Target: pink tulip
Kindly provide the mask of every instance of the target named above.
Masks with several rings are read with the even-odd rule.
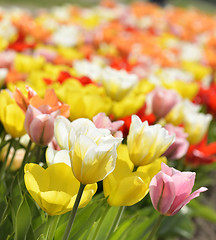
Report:
[[[157,87],[152,93],[152,110],[154,114],[157,118],[161,118],[165,117],[174,106],[174,105],[180,101],[180,96],[173,90],[169,90],[159,87]]]
[[[165,163],[162,162],[161,167],[161,171],[153,177],[150,183],[150,195],[154,208],[158,211],[163,215],[168,215],[166,216],[175,215],[183,207],[193,199],[199,196],[201,191],[202,193],[208,189],[204,187],[200,188],[191,194],[195,179],[195,172],[181,172],[173,168],[168,167]]]
[[[174,142],[167,150],[163,155],[167,157],[170,160],[174,160],[179,159],[184,156],[187,152],[189,145],[189,143],[186,138],[187,138],[188,134],[183,131],[185,130],[181,127],[176,127],[171,124],[164,125],[166,130],[168,130],[169,134],[170,135],[175,135],[175,140]]]
[[[110,118],[106,116],[106,114],[102,112],[100,112],[95,116],[93,117],[93,121],[96,127],[99,128],[105,128],[110,130],[111,134],[115,137],[121,138],[123,135],[121,131],[118,131],[118,130],[124,123],[124,121],[120,120],[119,121],[111,122]]]
[[[49,142],[51,142],[54,136],[54,121],[56,117],[60,113],[59,110],[55,111],[56,112],[49,113],[51,107],[47,106],[49,105],[44,105],[38,108],[38,109],[34,107],[31,105],[29,105],[27,111],[26,110],[25,124],[25,128],[32,141],[40,145],[48,145]]]

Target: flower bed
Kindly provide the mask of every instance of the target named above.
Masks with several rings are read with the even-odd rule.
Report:
[[[0,148],[2,162],[0,166],[0,203],[2,207],[0,218],[0,231],[6,239],[152,239],[155,233],[160,239],[178,236],[192,238],[194,228],[191,220],[193,216],[200,216],[212,222],[216,222],[216,212],[198,200],[189,201],[208,189],[202,185],[210,185],[208,173],[215,165],[216,142],[215,129],[216,103],[215,99],[216,87],[215,71],[216,65],[215,26],[215,16],[206,14],[194,9],[188,10],[172,7],[161,8],[153,4],[138,2],[127,5],[120,4],[110,1],[103,1],[100,5],[88,9],[70,5],[38,11],[34,16],[25,10],[1,9],[0,16],[0,104],[1,137]],[[195,171],[198,178],[195,186],[196,190],[191,194],[195,181]],[[161,214],[156,222],[158,215],[154,208]],[[159,224],[161,220],[162,224],[158,231]]]

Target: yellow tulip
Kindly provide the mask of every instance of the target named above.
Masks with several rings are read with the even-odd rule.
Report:
[[[146,165],[154,161],[163,154],[174,141],[174,135],[169,135],[167,130],[163,128],[158,124],[149,126],[147,121],[142,123],[138,116],[133,115],[127,140],[128,149],[130,158],[132,162],[133,162],[135,166],[141,166]]]
[[[40,207],[50,215],[60,215],[72,210],[78,191],[80,184],[73,174],[70,167],[64,163],[60,163],[54,164],[45,169],[40,166],[36,164],[31,163],[25,165],[25,173],[24,178],[26,187],[32,197],[37,203]],[[89,202],[91,200],[97,189],[97,184],[92,184],[90,185],[86,185],[79,206],[79,208],[85,207]]]
[[[205,66],[197,62],[189,61],[184,61],[183,60],[182,65],[183,70],[184,70],[193,74],[194,78],[197,80],[202,80],[206,77],[210,75],[211,75],[212,69],[210,67],[206,66]]]
[[[178,80],[171,82],[163,81],[162,83],[165,88],[170,89],[176,90],[183,98],[186,98],[191,100],[195,97],[198,92],[199,88],[198,84],[193,82],[185,82]]]
[[[156,175],[161,169],[161,163],[162,161],[166,162],[166,158],[162,157],[156,160],[152,163],[145,166],[138,167],[137,171],[133,171],[135,165],[131,161],[128,152],[127,145],[121,144],[117,149],[117,155],[116,166],[115,170],[104,179],[103,184],[104,193],[105,197],[108,197],[107,202],[108,200],[109,205],[114,206],[130,206],[135,204],[141,200],[145,197],[149,190],[149,184],[154,175]]]
[[[1,105],[0,112],[0,120],[2,123],[7,133],[8,133],[14,138],[19,137],[25,134],[25,130],[24,125],[25,115],[23,112],[16,103],[15,101],[10,95],[9,91],[5,90],[2,90],[0,93],[0,107]]]
[[[104,193],[105,197],[108,197],[107,202],[108,200],[109,205],[114,206],[129,206],[133,205],[143,199],[148,192],[150,180],[148,174],[138,170],[135,172],[133,172],[134,165],[130,160],[128,153],[127,146],[122,144],[118,147],[117,152],[117,156],[116,166],[115,170],[104,179],[103,184]]]
[[[65,103],[70,105],[70,120],[75,120],[75,119],[83,117],[91,119],[100,112],[105,112],[107,116],[110,112],[112,103],[111,99],[106,96],[104,91],[103,89],[98,87],[91,84],[84,86],[81,85],[78,81],[74,80],[66,80],[56,91],[56,93],[59,99]],[[69,85],[72,84],[71,86]],[[56,85],[55,88],[57,87]]]
[[[25,55],[17,54],[14,61],[14,65],[16,70],[23,73],[29,73],[33,71],[38,70],[42,68],[45,62],[45,59],[42,57],[34,57]]]
[[[207,131],[211,120],[212,120],[212,116],[209,114],[198,113],[188,112],[189,113],[185,114],[184,125],[185,132],[189,134],[188,135],[187,140],[188,140],[190,144],[196,144],[200,142],[203,138]]]
[[[131,115],[131,114],[135,114],[144,104],[145,100],[145,95],[128,95],[128,96],[124,98],[120,101],[116,102],[113,101],[113,103],[112,107],[111,112],[115,117],[116,119]]]

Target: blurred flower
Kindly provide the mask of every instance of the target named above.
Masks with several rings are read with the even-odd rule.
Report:
[[[124,70],[116,70],[109,67],[104,68],[101,75],[101,82],[106,91],[107,95],[111,97],[112,100],[118,101],[124,98],[135,86],[138,82],[138,77],[134,74],[129,74]]]
[[[11,162],[12,159],[14,154],[15,150],[14,148],[11,148],[8,156],[7,161],[6,167],[8,167],[11,163],[10,170],[15,171],[19,169],[21,167],[22,163],[25,153],[25,149],[17,149],[15,155],[15,156],[12,163]],[[8,151],[8,146],[7,146],[2,149],[1,148],[0,160],[3,161],[5,160],[7,149]]]
[[[105,128],[110,130],[111,134],[115,137],[122,137],[123,135],[121,131],[118,131],[118,130],[124,123],[124,121],[120,120],[121,121],[117,121],[111,122],[111,121],[109,117],[107,117],[105,113],[100,112],[95,116],[93,117],[93,121],[96,127],[99,128]]]
[[[7,133],[9,133],[13,138],[20,137],[25,134],[25,130],[24,125],[25,115],[16,103],[12,96],[12,93],[8,90],[1,90],[0,95],[0,120],[2,123]]]
[[[172,90],[168,90],[160,87],[158,87],[151,93],[152,107],[152,111],[154,115],[158,118],[162,118],[166,116],[170,111],[180,100],[180,96],[176,92]]]
[[[109,130],[105,129],[97,129],[93,122],[88,119],[81,118],[74,121],[70,123],[67,119],[62,117],[58,117],[55,122],[55,136],[59,146],[63,149],[69,150],[70,157],[72,169],[75,176],[83,185],[97,182],[104,179],[107,175],[113,171],[115,167],[116,158],[117,156],[116,149],[122,140],[121,138],[115,138],[111,135]]]
[[[174,136],[169,135],[167,130],[163,128],[158,124],[149,126],[147,121],[143,122],[140,120],[138,116],[134,115],[132,117],[132,122],[130,126],[129,134],[127,138],[127,142],[129,154],[131,160],[135,166],[142,166],[151,163],[161,156],[174,141]]]
[[[190,112],[188,111],[186,115],[185,113],[184,126],[185,132],[188,133],[188,138],[187,138],[190,144],[195,144],[200,142],[206,133],[208,129],[211,119],[212,121],[212,117],[210,114],[196,113]]]
[[[110,112],[112,104],[112,102],[110,98],[106,96],[105,91],[102,87],[98,87],[92,84],[90,84],[83,86],[76,80],[68,80],[59,86],[59,84],[55,89],[56,92],[58,97],[61,101],[70,105],[70,120],[74,120],[78,118],[82,118],[82,117],[91,119],[97,114],[100,112],[104,112],[108,115]]]
[[[195,174],[197,173],[191,172],[181,172],[173,168],[169,168],[165,163],[161,163],[161,167],[162,169],[159,173],[155,175],[151,181],[150,186],[150,195],[153,205],[156,210],[160,212],[160,214],[169,216],[174,215],[183,207],[193,199],[199,196],[200,192],[204,192],[208,188],[202,187],[191,194],[195,179]]]
[[[187,164],[192,164],[190,165],[196,166],[210,164],[216,162],[216,155],[215,157],[216,151],[216,142],[213,142],[209,144],[207,142],[207,134],[202,140],[202,141],[197,144],[191,144],[186,155],[186,157],[185,159]]]
[[[40,207],[50,215],[60,215],[72,210],[78,191],[80,184],[74,176],[72,172],[70,167],[63,163],[54,164],[45,169],[40,166],[36,164],[31,163],[25,165],[25,173],[24,178],[26,187],[32,197],[37,203]],[[81,208],[86,206],[90,200],[91,200],[97,189],[97,184],[92,184],[86,186],[83,193],[79,207]]]
[[[174,160],[179,159],[184,156],[187,152],[189,145],[189,141],[188,143],[187,138],[188,134],[183,131],[185,130],[181,127],[176,127],[171,124],[167,124],[166,126],[165,124],[165,128],[169,133],[170,135],[175,134],[175,140],[173,144],[169,147],[163,155],[167,157],[170,160]]]

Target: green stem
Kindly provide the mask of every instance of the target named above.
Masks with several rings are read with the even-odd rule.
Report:
[[[41,151],[41,146],[37,145],[36,156],[36,163],[39,163],[40,161],[40,157],[41,153],[40,155]]]
[[[26,162],[28,156],[31,148],[32,142],[30,139],[29,142],[27,146],[25,154],[23,160],[22,164],[21,169],[23,169]]]
[[[121,218],[125,208],[125,206],[120,206],[114,221],[110,230],[109,231],[109,232],[106,238],[104,239],[107,240],[108,240],[112,234],[117,228],[119,224]]]
[[[159,227],[163,219],[164,215],[159,215],[158,219],[156,221],[150,234],[147,239],[148,240],[154,239],[153,238]]]
[[[6,135],[6,131],[3,129],[2,135],[1,138],[1,144],[5,139]]]
[[[0,180],[2,181],[5,175],[5,171],[7,163],[7,162],[10,152],[12,146],[14,141],[13,137],[10,141],[10,144],[7,150],[7,152],[1,168],[0,175]]]
[[[80,185],[78,193],[76,198],[75,203],[71,212],[67,226],[63,237],[62,240],[67,240],[68,238],[73,224],[76,214],[81,198],[83,192],[86,185],[83,185],[81,182]]]
[[[107,207],[106,208],[101,218],[100,219],[100,220],[94,233],[92,240],[95,240],[96,239],[101,226],[110,208],[109,206]]]
[[[57,216],[53,216],[50,218],[49,225],[47,232],[45,234],[46,238],[45,239],[49,240],[53,240],[55,233],[55,231],[57,227],[60,217],[60,215],[55,215]]]

